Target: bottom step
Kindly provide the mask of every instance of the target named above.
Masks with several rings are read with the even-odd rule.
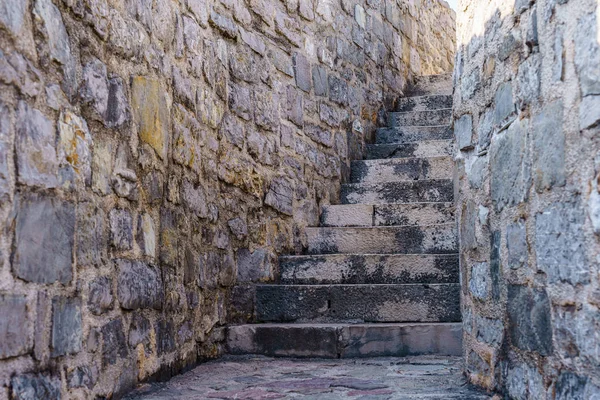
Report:
[[[433,355],[456,356],[462,355],[462,325],[458,323],[421,323],[415,324],[261,324],[232,326],[228,327],[227,344],[230,354],[255,354],[280,357],[345,358],[380,357],[402,357],[412,355]]]

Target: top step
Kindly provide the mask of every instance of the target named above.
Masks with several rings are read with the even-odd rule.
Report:
[[[441,74],[439,75],[435,75],[423,76],[416,78],[415,83],[408,90],[408,96],[449,95],[453,95],[452,74]]]
[[[395,112],[409,112],[426,111],[444,109],[451,109],[453,105],[453,97],[450,95],[432,95],[428,96],[420,96],[399,98]]]

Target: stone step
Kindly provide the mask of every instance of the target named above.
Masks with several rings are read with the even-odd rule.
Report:
[[[434,140],[449,140],[453,139],[453,128],[449,125],[441,125],[439,126],[409,126],[386,128],[379,128],[376,132],[376,144],[395,144],[410,143]]]
[[[461,320],[460,307],[460,284],[410,284],[406,285],[256,285],[256,317],[259,322],[457,322]]]
[[[351,165],[351,172],[350,183],[378,183],[408,181],[420,180],[443,179],[453,179],[454,160],[450,157],[433,157],[431,158],[404,158],[376,160],[367,160],[353,161]]]
[[[453,156],[454,152],[453,144],[454,140],[429,140],[425,141],[399,144],[375,144],[367,145],[366,160],[376,159],[409,158]]]
[[[330,255],[286,256],[279,258],[280,283],[288,285],[343,284],[402,284],[425,283],[459,283],[459,255],[401,254],[383,255],[373,254],[334,254]]]
[[[423,323],[417,324],[399,323],[389,324],[259,324],[230,326],[227,330],[227,345],[228,353],[238,355],[250,354],[274,357],[322,358],[400,357],[420,355],[462,356],[462,325],[458,323]]]
[[[452,122],[452,108],[445,109],[422,111],[400,112],[393,112],[388,114],[388,127],[392,128],[402,126],[431,126],[450,125]]]
[[[333,254],[337,253],[348,254],[364,253],[369,254],[452,254],[458,252],[458,244],[456,228],[455,224],[443,224],[441,225],[414,226],[374,227],[332,227],[306,228],[307,248],[307,254]]]
[[[365,183],[353,184],[343,184],[341,188],[341,204],[387,204],[404,203],[427,202],[452,202],[454,195],[453,180],[421,180],[419,181],[412,181],[369,184]]]
[[[328,227],[353,227],[415,225],[430,225],[451,223],[455,221],[455,211],[453,203],[407,203],[403,204],[384,204],[378,205],[356,204],[332,205],[323,207],[321,218],[321,226]]]
[[[441,74],[439,75],[435,75],[423,76],[416,78],[415,83],[409,87],[408,92],[410,96],[444,95],[453,95],[452,74]]]
[[[452,108],[453,104],[453,97],[449,95],[432,95],[430,96],[420,96],[399,98],[396,109],[397,112],[421,111]]]

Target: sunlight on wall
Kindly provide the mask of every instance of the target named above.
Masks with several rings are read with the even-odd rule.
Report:
[[[468,45],[474,36],[483,37],[485,30],[485,25],[492,17],[494,13],[499,12],[502,19],[512,14],[514,9],[515,0],[483,0],[475,2],[468,0],[455,0],[458,4],[456,8],[457,14],[457,28],[457,32],[461,32],[457,38],[457,46]],[[475,8],[475,11],[470,11],[470,8]]]

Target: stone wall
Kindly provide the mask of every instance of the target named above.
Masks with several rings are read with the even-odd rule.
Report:
[[[457,47],[454,105],[455,131],[458,148],[458,175],[464,334],[468,377],[477,384],[499,390],[514,399],[590,399],[600,395],[600,290],[599,285],[600,239],[600,51],[598,25],[600,21],[597,1],[515,0],[462,0],[457,17]]]
[[[121,394],[140,381],[167,377],[203,359],[222,354],[223,326],[233,318],[228,306],[234,288],[238,283],[270,280],[277,274],[277,255],[303,250],[303,227],[317,224],[321,205],[336,202],[351,159],[358,158],[385,110],[415,74],[451,70],[454,50],[454,14],[439,1],[285,0],[0,0],[0,399],[107,398]]]

